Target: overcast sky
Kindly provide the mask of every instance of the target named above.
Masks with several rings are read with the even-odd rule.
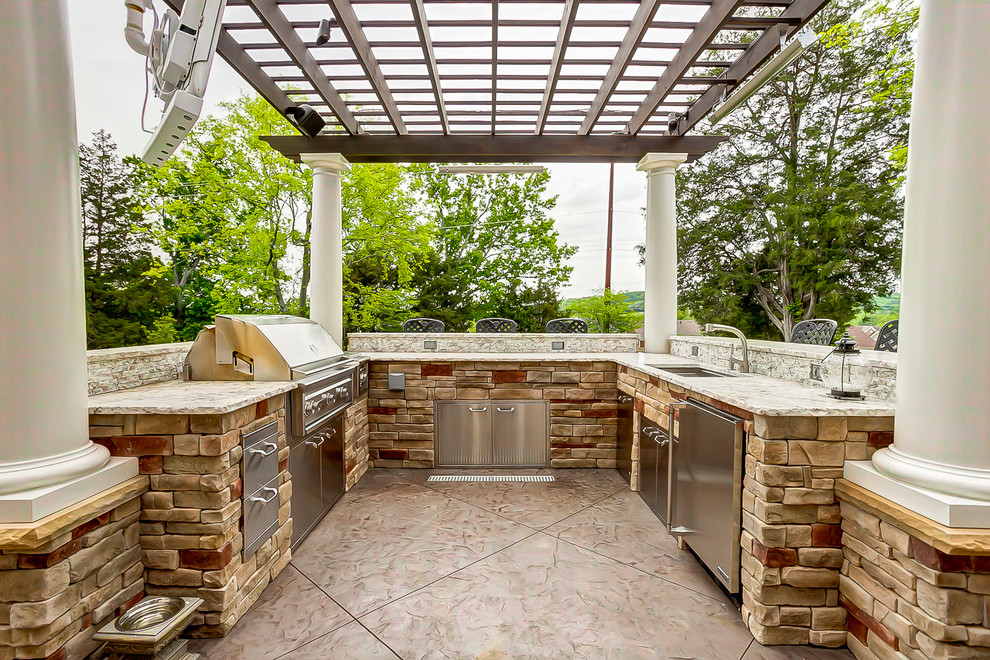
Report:
[[[77,0],[69,3],[77,109],[77,121],[80,141],[88,141],[95,130],[105,129],[112,135],[123,153],[137,153],[144,146],[147,136],[141,130],[141,111],[145,90],[142,57],[130,50],[123,37],[125,10],[120,0],[100,0],[91,3]],[[563,241],[580,249],[570,263],[574,267],[570,285],[564,292],[565,297],[582,296],[603,287],[608,183],[608,164],[555,164],[549,166],[551,174],[550,191],[559,196],[554,218]],[[612,287],[616,290],[642,290],[644,274],[635,251],[635,245],[643,242],[645,234],[642,210],[645,205],[646,177],[631,164],[618,164],[616,168]],[[203,116],[216,110],[220,102],[231,100],[250,88],[221,58],[216,57],[205,100]],[[155,125],[161,109],[161,103],[151,97],[148,104],[147,122],[149,129]]]

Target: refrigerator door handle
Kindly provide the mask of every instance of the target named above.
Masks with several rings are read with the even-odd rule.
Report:
[[[674,424],[677,411],[685,409],[688,403],[672,403],[668,405],[668,464],[667,495],[667,508],[666,512],[667,526],[668,533],[675,533],[674,529],[680,529],[674,524],[673,517],[673,507],[674,495],[676,491],[675,484],[676,473],[675,472],[674,457],[675,445],[679,443],[674,432]]]

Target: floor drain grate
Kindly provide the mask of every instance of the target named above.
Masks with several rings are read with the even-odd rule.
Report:
[[[427,478],[427,482],[551,482],[555,481],[554,476],[548,475],[434,475]]]

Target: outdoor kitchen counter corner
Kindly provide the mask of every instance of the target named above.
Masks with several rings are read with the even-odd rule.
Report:
[[[466,353],[442,352],[377,352],[365,351],[361,354],[375,362],[416,362],[435,363],[462,362],[611,362],[659,379],[688,391],[703,395],[757,415],[777,417],[823,417],[894,416],[894,402],[871,399],[862,400],[840,400],[829,397],[824,387],[808,385],[752,373],[745,374],[734,372],[732,376],[722,378],[688,377],[661,370],[664,365],[696,365],[723,372],[728,370],[690,358],[666,354],[630,353],[573,353],[551,352],[501,353],[478,352]]]
[[[89,396],[89,414],[105,415],[136,414],[175,415],[205,415],[226,414],[290,391],[296,387],[294,382],[224,381],[193,381],[173,380],[124,390]]]

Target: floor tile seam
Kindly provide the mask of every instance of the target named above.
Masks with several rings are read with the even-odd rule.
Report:
[[[754,639],[750,641],[746,648],[738,659],[739,660],[744,660],[749,651],[756,642],[755,637]]]
[[[299,573],[350,617],[350,620],[334,627],[325,633],[314,638],[276,658],[278,660],[321,638],[330,634],[351,623],[357,623],[382,644],[399,659],[403,658],[383,640],[368,628],[344,606],[331,596],[324,588],[305,573],[299,566],[292,565]]]
[[[724,602],[710,595],[688,586],[679,583],[669,578],[652,573],[632,564],[611,557],[593,549],[554,535],[543,530],[539,532],[551,538],[564,542],[574,547],[588,551],[603,558],[624,566],[637,570],[645,575],[699,595],[724,605]]]
[[[356,619],[359,621],[365,617],[384,608],[401,601],[439,582],[509,549],[510,548],[540,533],[539,530],[534,530],[529,534],[495,551],[485,555],[429,582],[389,601],[360,614]]]
[[[541,532],[589,509],[614,496],[618,493],[623,491],[626,487],[623,487],[608,495],[590,503],[580,509],[557,520],[547,525],[540,527],[532,527]]]

